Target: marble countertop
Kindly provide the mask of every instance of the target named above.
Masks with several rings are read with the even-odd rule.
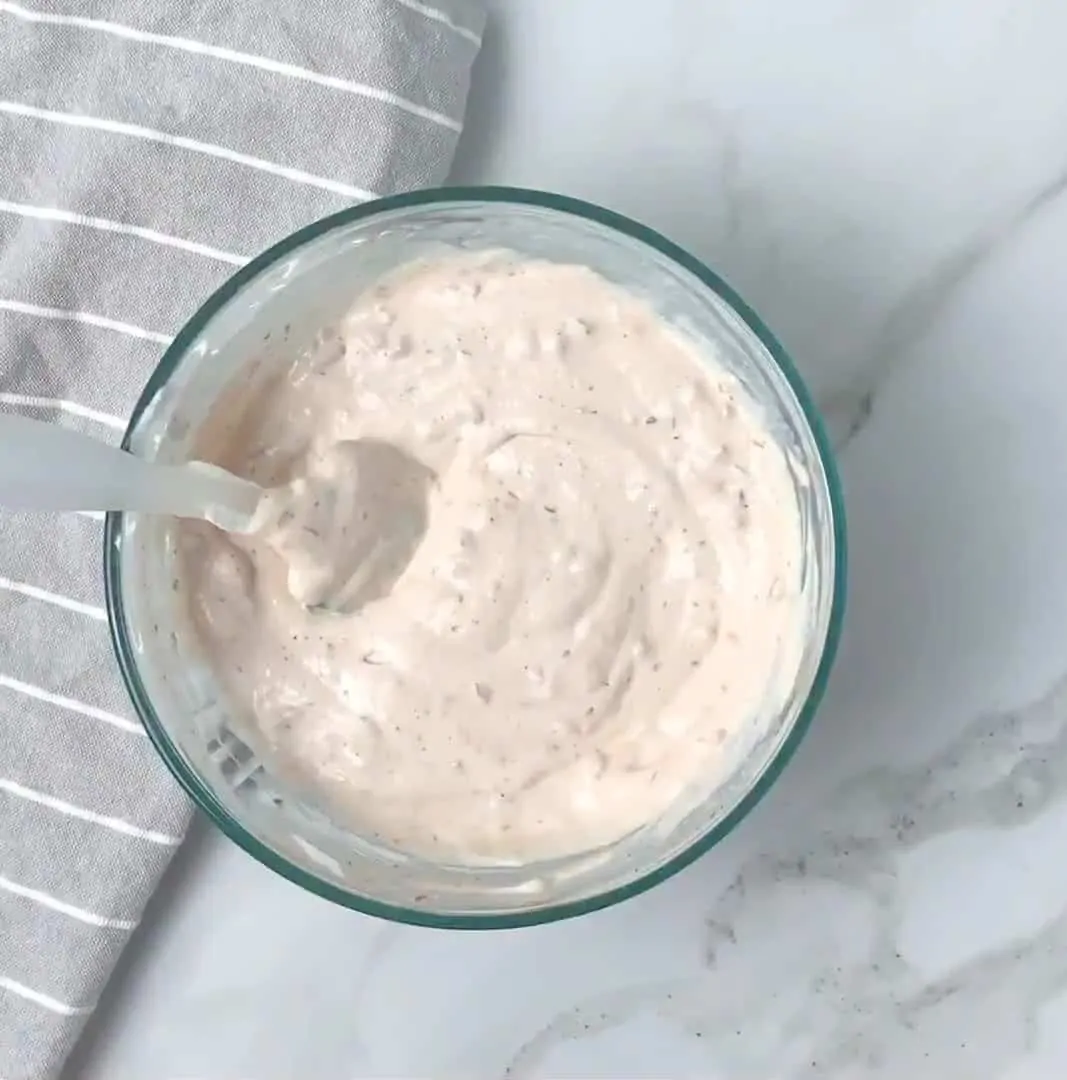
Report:
[[[852,551],[850,609],[830,692],[808,738],[774,790],[726,841],[675,879],[636,900],[580,920],[529,930],[468,935],[392,926],[330,906],[278,878],[202,827],[180,855],[67,1073],[71,1080],[367,1080],[385,1077],[479,1078],[632,1077],[1042,1080],[1065,1073],[1067,1051],[1067,689],[1067,368],[1064,325],[1067,236],[1067,85],[1063,57],[1067,10],[1046,0],[717,0],[498,0],[479,66],[455,178],[555,188],[607,204],[659,228],[718,268],[776,329],[826,408],[842,449]]]

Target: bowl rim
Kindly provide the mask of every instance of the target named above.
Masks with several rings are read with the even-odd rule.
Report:
[[[495,913],[464,912],[442,913],[397,905],[355,893],[300,869],[251,833],[225,809],[171,740],[156,713],[137,668],[122,597],[120,553],[123,513],[107,513],[104,530],[104,581],[109,634],[124,684],[150,741],[181,787],[222,833],[260,863],[312,893],[347,908],[399,923],[445,929],[506,929],[550,923],[599,910],[636,896],[672,877],[726,838],[768,792],[800,745],[823,698],[839,642],[846,600],[847,544],[843,494],[832,445],[815,403],[787,352],[758,315],[717,273],[664,235],[621,214],[577,198],[541,190],[503,186],[454,186],[408,192],[368,201],[326,216],[286,236],[237,270],[191,316],[166,349],[135,404],[120,445],[127,450],[146,409],[176,369],[203,328],[240,291],[285,256],[336,229],[392,211],[411,208],[486,203],[539,208],[592,221],[651,247],[689,272],[733,309],[767,350],[794,393],[813,438],[826,479],[831,523],[833,574],[831,604],[821,655],[806,699],[778,749],[756,781],[725,817],[670,859],[629,882],[590,896],[526,911]]]

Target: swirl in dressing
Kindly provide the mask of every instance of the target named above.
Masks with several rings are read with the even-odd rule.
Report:
[[[712,782],[792,685],[804,629],[799,598],[800,516],[787,458],[738,381],[643,302],[583,267],[497,256],[450,256],[409,266],[372,290],[314,347],[262,385],[233,387],[203,430],[200,449],[208,459],[275,489],[262,529],[250,538],[229,536],[201,523],[182,523],[182,587],[200,643],[234,707],[253,725],[277,769],[314,795],[340,823],[401,849],[442,858],[530,861],[595,848],[659,818],[691,788]]]

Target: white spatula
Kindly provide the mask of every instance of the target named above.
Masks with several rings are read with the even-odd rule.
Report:
[[[205,519],[230,532],[248,532],[263,489],[211,464],[195,462],[179,465],[156,465],[85,435],[43,422],[12,415],[0,415],[0,506],[37,511],[131,511]]]

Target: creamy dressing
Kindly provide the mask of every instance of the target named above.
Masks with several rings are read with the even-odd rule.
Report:
[[[801,531],[795,484],[785,455],[739,382],[646,303],[585,268],[498,255],[448,255],[407,267],[362,296],[346,317],[293,362],[255,385],[233,385],[202,430],[198,451],[208,459],[273,489],[254,536],[230,536],[202,523],[182,522],[179,582],[200,645],[234,709],[255,731],[276,771],[296,782],[347,828],[409,852],[449,859],[528,861],[592,849],[657,820],[689,792],[720,780],[734,746],[767,722],[792,686],[804,630],[800,597]]]

